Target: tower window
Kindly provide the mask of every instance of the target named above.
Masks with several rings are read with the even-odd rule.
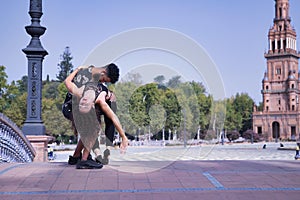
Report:
[[[266,86],[266,90],[270,89],[268,88],[270,87]]]
[[[293,104],[292,106],[292,111],[296,110],[295,109],[295,106]]]
[[[279,17],[282,18],[282,8],[279,8]]]
[[[275,41],[272,41],[272,50],[274,53],[275,49]]]
[[[267,105],[266,108],[267,112],[269,109],[269,107]]]
[[[281,74],[281,69],[279,68],[276,69],[276,74],[279,75]]]
[[[281,100],[278,100],[278,104],[280,105],[281,104]]]
[[[294,84],[293,85],[292,83],[291,88],[294,89]]]

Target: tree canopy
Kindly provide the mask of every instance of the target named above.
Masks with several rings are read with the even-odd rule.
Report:
[[[182,139],[184,129],[192,139],[201,128],[201,138],[216,138],[219,132],[224,129],[228,131],[228,136],[231,140],[235,139],[238,135],[252,128],[251,114],[254,101],[245,93],[237,94],[231,98],[215,101],[211,95],[207,94],[206,90],[202,83],[193,81],[189,82],[180,82],[180,76],[174,77],[164,83],[165,80],[163,76],[154,77],[154,83],[142,84],[141,75],[137,74],[128,74],[124,79],[114,85],[110,85],[110,89],[114,90],[117,98],[117,115],[126,132],[134,135],[138,133],[144,135],[151,133],[152,136],[159,133],[163,130],[177,134],[177,138]],[[65,86],[62,82],[63,78],[72,68],[69,49],[64,52],[66,57],[66,64],[62,61],[60,66],[64,67],[59,76],[61,80],[43,81],[42,100],[42,118],[46,127],[47,134],[60,138],[73,136],[70,121],[64,118],[61,112],[61,107],[65,97],[67,90]],[[0,111],[6,115],[20,127],[22,126],[25,120],[26,116],[27,80],[27,76],[23,76],[21,79],[8,84],[4,66],[0,66]]]
[[[67,46],[64,51],[62,55],[61,56],[61,60],[59,64],[58,65],[58,73],[56,77],[59,80],[57,81],[63,82],[72,71],[73,69],[73,65],[71,61],[72,61],[73,57],[71,56],[71,52],[69,47]]]

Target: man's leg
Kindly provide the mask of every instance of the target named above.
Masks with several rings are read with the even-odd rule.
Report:
[[[115,133],[115,127],[112,121],[112,120],[105,116],[104,115],[105,127],[105,132],[106,140],[105,142],[107,147],[111,147],[113,146],[113,142]]]
[[[69,156],[68,164],[73,165],[77,164],[77,163],[80,159],[81,161],[82,155],[81,153],[84,147],[82,142],[83,141],[79,140],[76,147],[74,152],[73,155],[74,156]]]
[[[82,142],[83,141],[79,140],[74,152],[73,157],[79,157],[80,156],[82,151],[84,147]]]
[[[107,165],[109,162],[110,151],[110,147],[114,146],[113,145],[113,140],[115,132],[115,128],[112,121],[108,118],[105,116],[104,115],[105,127],[105,138],[106,148],[103,153],[103,156],[99,154],[96,155],[96,162],[102,163],[103,165]],[[101,147],[97,148],[93,147],[94,153],[96,148],[96,150],[100,150],[100,148]],[[100,143],[99,145],[100,147]]]

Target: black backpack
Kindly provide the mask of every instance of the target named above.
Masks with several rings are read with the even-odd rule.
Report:
[[[69,92],[67,92],[64,102],[62,106],[62,112],[65,118],[72,121],[73,118],[72,113],[72,94]]]

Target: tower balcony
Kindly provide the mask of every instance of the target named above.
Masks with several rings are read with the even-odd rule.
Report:
[[[300,90],[295,88],[287,88],[289,89],[274,90],[261,90],[261,93],[264,94],[271,94],[286,93],[292,93],[292,92],[296,93],[300,93]]]
[[[293,93],[299,93],[299,89],[293,88],[288,88],[286,91],[289,93],[295,92]]]
[[[264,94],[271,94],[282,93],[286,93],[287,90],[283,89],[281,90],[261,90],[261,93]]]
[[[279,57],[289,56],[293,56],[297,58],[300,58],[300,51],[297,52],[297,51],[290,49],[283,51],[274,52],[270,50],[268,53],[264,53],[264,57],[266,58]]]
[[[277,18],[274,18],[273,22],[274,21],[276,23],[280,21],[289,21],[290,22],[291,21],[291,17],[281,17]]]

